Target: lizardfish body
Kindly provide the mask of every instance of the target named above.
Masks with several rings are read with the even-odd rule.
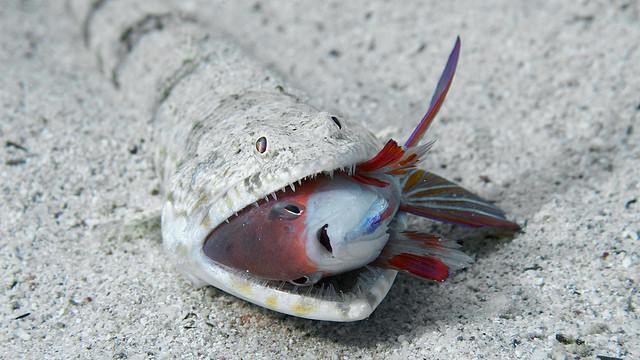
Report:
[[[258,305],[283,313],[313,319],[336,321],[354,321],[368,317],[388,293],[399,270],[424,278],[442,281],[454,270],[468,265],[470,259],[459,250],[455,242],[405,227],[403,218],[412,215],[469,226],[491,226],[518,229],[498,208],[455,184],[417,167],[431,144],[418,144],[441,106],[453,78],[460,47],[457,40],[426,114],[404,144],[379,139],[369,131],[366,119],[341,118],[306,104],[302,95],[273,72],[263,68],[222,33],[199,21],[197,12],[181,3],[132,0],[128,2],[71,0],[70,7],[82,19],[85,42],[94,53],[101,68],[126,99],[148,117],[152,134],[149,144],[155,148],[155,163],[165,197],[162,212],[162,236],[167,255],[195,286],[210,285]]]

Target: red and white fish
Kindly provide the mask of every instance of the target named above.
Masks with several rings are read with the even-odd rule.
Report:
[[[450,223],[474,227],[494,227],[518,230],[520,226],[506,219],[504,212],[492,204],[454,183],[430,172],[416,168],[433,143],[418,145],[441,107],[453,79],[460,51],[460,39],[458,38],[439,81],[427,112],[403,146],[391,139],[372,159],[357,165],[352,171],[339,172],[334,175],[319,175],[291,191],[281,190],[275,193],[273,201],[264,201],[246,208],[210,233],[203,246],[204,253],[215,262],[247,272],[252,276],[268,280],[285,280],[297,285],[312,285],[323,278],[343,273],[366,266],[373,266],[406,272],[422,278],[439,281],[445,280],[453,270],[462,268],[470,262],[470,258],[459,250],[456,242],[405,227],[399,217],[410,214]]]

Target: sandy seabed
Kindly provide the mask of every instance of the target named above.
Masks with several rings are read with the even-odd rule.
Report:
[[[456,35],[463,39],[462,55],[452,90],[429,136],[439,139],[424,165],[496,202],[525,227],[524,232],[508,239],[426,223],[430,229],[462,240],[477,260],[473,266],[439,285],[401,275],[379,309],[366,321],[347,324],[317,322],[281,315],[246,303],[213,288],[193,289],[164,258],[157,226],[129,232],[136,219],[157,210],[161,202],[152,163],[149,130],[137,110],[98,72],[95,58],[84,47],[78,25],[62,1],[6,1],[0,8],[0,263],[3,275],[0,287],[0,358],[343,358],[526,358],[640,358],[640,2],[411,1],[391,2],[357,0],[348,2],[228,1],[193,1],[201,18],[230,32],[259,59],[308,92],[314,105],[365,122],[382,138],[404,139],[422,115]]]

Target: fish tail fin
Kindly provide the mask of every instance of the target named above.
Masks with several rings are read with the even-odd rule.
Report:
[[[422,278],[438,281],[443,281],[449,277],[450,273],[468,266],[473,260],[459,249],[460,245],[453,241],[443,239],[436,235],[410,231],[392,232],[388,243],[373,264],[383,268],[388,268],[409,273]]]
[[[474,227],[490,227],[503,228],[515,231],[520,230],[520,226],[514,222],[507,220],[504,212],[496,206],[456,184],[435,174],[421,170],[414,170],[405,177],[402,187],[402,197],[400,211],[435,220]]]

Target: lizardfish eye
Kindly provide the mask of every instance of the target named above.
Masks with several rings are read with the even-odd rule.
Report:
[[[267,147],[267,141],[266,137],[262,136],[256,142],[256,149],[259,153],[263,153],[266,151]]]
[[[281,219],[288,220],[293,220],[299,218],[303,213],[305,209],[303,205],[296,203],[288,202],[285,202],[274,205],[272,208],[272,214]]]

